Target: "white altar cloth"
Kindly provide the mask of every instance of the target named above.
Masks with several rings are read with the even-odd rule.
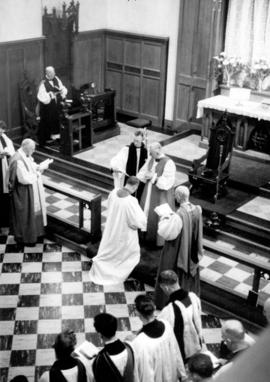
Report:
[[[197,118],[203,117],[203,111],[205,108],[212,109],[220,111],[226,111],[229,113],[258,119],[259,120],[263,120],[270,121],[270,108],[258,102],[250,101],[243,101],[241,102],[227,96],[220,95],[201,100],[198,103],[197,114]]]

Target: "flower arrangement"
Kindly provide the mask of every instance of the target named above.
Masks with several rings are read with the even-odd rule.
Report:
[[[248,69],[248,65],[244,60],[239,57],[228,57],[225,52],[221,52],[218,56],[213,57],[214,61],[216,65],[215,76],[217,78],[221,76],[224,82],[226,80],[227,87],[228,86],[230,86],[231,77],[242,72],[247,70]]]
[[[256,80],[257,84],[257,88],[260,92],[262,89],[262,84],[264,79],[270,75],[270,66],[266,59],[262,58],[259,58],[261,59],[255,61],[250,70],[250,76],[254,78]]]

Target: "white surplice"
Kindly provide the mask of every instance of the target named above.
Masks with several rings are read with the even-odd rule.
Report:
[[[134,352],[138,354],[145,353],[147,354],[147,360],[149,363],[149,368],[152,373],[154,382],[178,382],[180,378],[184,379],[186,376],[185,368],[178,344],[171,326],[167,321],[160,319],[158,320],[163,322],[165,326],[165,330],[161,337],[151,338],[143,332],[139,333],[132,342]]]
[[[103,285],[117,284],[124,281],[139,262],[140,258],[140,249],[137,228],[145,229],[146,225],[146,217],[139,204],[137,199],[130,195],[123,197],[118,197],[116,188],[110,194],[108,200],[108,215],[104,231],[97,255],[93,259],[93,263],[89,275],[92,282]]]
[[[126,168],[128,159],[129,151],[129,146],[125,146],[111,159],[110,164],[111,169],[113,170],[114,188],[121,188],[124,186],[124,182],[126,174]],[[137,160],[137,165],[136,174],[138,173],[140,158],[141,148],[137,146],[136,150]],[[128,177],[131,174],[127,174]]]
[[[8,155],[3,157],[1,161],[2,169],[2,179],[0,179],[2,183],[3,189],[3,193],[7,193],[9,192],[8,187],[8,161],[7,157],[11,157],[15,154],[15,150],[12,142],[3,132],[2,137],[6,144],[6,147],[4,148],[0,139],[0,154],[4,153]]]

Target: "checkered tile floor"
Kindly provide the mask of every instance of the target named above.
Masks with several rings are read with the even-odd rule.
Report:
[[[133,304],[135,298],[138,294],[146,292],[151,293],[152,288],[134,279],[129,279],[123,284],[103,287],[92,284],[88,279],[89,261],[86,257],[73,252],[69,249],[45,239],[34,247],[25,247],[19,252],[12,236],[1,235],[0,240],[0,269],[1,273],[0,280],[0,378],[1,382],[6,382],[19,373],[27,376],[30,382],[37,381],[39,376],[54,362],[54,353],[52,346],[56,334],[67,327],[72,328],[76,334],[78,345],[86,339],[93,342],[97,346],[101,346],[100,338],[95,332],[93,325],[93,317],[100,312],[105,311],[115,315],[118,319],[118,335],[122,338],[141,327],[139,319],[136,315]],[[216,352],[220,338],[220,322],[218,318],[208,315],[203,315],[204,336],[210,350]]]
[[[205,255],[200,263],[201,267],[201,280],[215,282],[219,286],[224,287],[242,296],[247,297],[249,291],[252,287],[253,269],[229,259],[214,254],[206,251]],[[56,193],[46,188],[46,200],[48,212],[55,216],[78,226],[79,216],[79,207],[77,202],[73,199],[59,193]],[[217,245],[225,247],[229,249],[243,253],[250,256],[259,258],[264,262],[269,260],[254,253],[248,253],[246,248],[237,248],[227,242],[216,241]],[[259,303],[263,303],[266,298],[270,296],[270,282],[261,278],[260,284]],[[102,196],[102,230],[106,222],[107,212],[106,206],[107,202],[106,195]],[[85,209],[84,214],[84,228],[90,233],[90,224],[91,214],[89,210]],[[74,186],[62,180],[60,184],[66,188],[74,188]],[[93,196],[95,192],[86,191],[88,195]],[[86,192],[77,187],[76,190],[86,194]],[[52,181],[56,179],[46,177]]]

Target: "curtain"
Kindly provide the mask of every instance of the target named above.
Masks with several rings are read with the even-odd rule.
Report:
[[[270,64],[270,0],[229,0],[229,4],[227,21],[225,39],[225,51],[228,56],[237,56],[251,63],[264,57]]]

